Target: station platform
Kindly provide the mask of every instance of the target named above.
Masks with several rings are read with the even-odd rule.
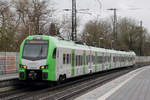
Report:
[[[6,74],[0,75],[0,81],[9,80],[13,79],[17,79],[19,77],[18,73],[14,73],[12,74]]]
[[[99,87],[94,90],[87,93],[75,99],[76,100],[150,100],[150,66],[146,66],[142,68],[140,68],[138,69],[128,73],[127,74],[120,77],[112,81],[107,83],[100,87]]]

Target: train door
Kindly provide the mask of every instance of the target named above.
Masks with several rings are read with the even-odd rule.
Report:
[[[97,52],[95,52],[95,57],[94,58],[95,62],[94,60],[95,64],[95,72],[97,72],[97,66],[98,68],[97,61]]]
[[[86,64],[87,62],[86,68],[86,72],[89,73],[90,73],[90,51],[87,51],[86,54]]]
[[[114,56],[112,52],[111,55],[111,68],[113,69],[114,68],[113,57]]]
[[[70,49],[66,49],[66,65],[64,69],[66,70],[64,71],[67,77],[71,77],[71,50]]]
[[[113,68],[116,68],[116,54],[114,52],[113,59]]]
[[[112,63],[112,68],[116,68],[114,66],[114,54],[115,53],[111,54],[111,63],[112,61],[111,65]]]
[[[119,64],[119,67],[121,67],[122,58],[120,53],[119,55],[119,61],[118,59]]]
[[[91,52],[91,68],[93,73],[95,71],[95,67],[94,60],[95,54],[94,53],[96,52]]]
[[[109,57],[109,69],[112,69],[112,62],[111,58],[112,54],[110,52]]]
[[[100,58],[101,60],[100,56],[100,52],[98,52],[97,55],[97,66],[98,66],[97,70],[100,71],[101,69],[101,67]]]
[[[121,53],[120,55],[121,59],[120,63],[120,67],[124,66],[123,65],[123,57]]]
[[[74,76],[75,72],[75,50],[72,50],[72,54],[71,58],[72,56],[71,61],[71,75]]]
[[[61,64],[62,64],[60,60],[61,60],[59,55],[60,53],[60,51],[58,47],[56,50],[56,76],[57,80],[59,77],[58,72],[59,74],[59,70],[58,70]],[[54,58],[54,53],[53,56]]]
[[[105,64],[104,66],[105,62],[105,56],[103,51],[102,56],[102,70],[105,70]]]
[[[90,49],[89,58],[89,72],[92,73],[92,53]]]
[[[56,76],[58,80],[59,76],[64,74],[64,69],[66,61],[65,56],[66,55],[63,48],[57,48],[56,61]]]
[[[116,54],[116,62],[115,60],[116,64],[116,68],[120,67],[119,56],[119,54]]]
[[[106,53],[105,60],[106,58],[106,69],[109,69],[109,53]]]

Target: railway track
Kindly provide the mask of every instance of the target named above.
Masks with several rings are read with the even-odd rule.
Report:
[[[108,73],[105,75],[95,79],[89,79],[91,80],[85,83],[80,84],[76,86],[66,89],[63,90],[54,94],[50,95],[50,94],[46,96],[40,98],[40,100],[65,100],[73,98],[73,96],[78,95],[83,92],[88,90],[88,89],[96,87],[94,86],[99,86],[105,84],[105,83],[110,81],[115,78],[119,77],[119,76],[124,74],[128,72],[129,72],[129,70],[125,70],[120,72],[118,71],[117,71],[113,73]]]
[[[10,100],[61,100],[72,99],[88,91],[104,84],[118,77],[142,66],[138,66],[140,65],[133,67],[129,67],[121,69],[118,69],[102,72],[91,75],[88,75],[81,77],[78,79],[70,79],[68,80],[64,83],[59,85],[55,85],[48,87],[37,87],[39,86],[28,87],[22,88],[18,90],[18,89],[13,91],[9,91],[0,95],[0,99]]]

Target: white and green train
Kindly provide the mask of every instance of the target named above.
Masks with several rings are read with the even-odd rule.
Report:
[[[38,80],[57,81],[61,81],[67,79],[65,78],[70,78],[96,72],[117,68],[131,66],[135,65],[135,58],[136,56],[134,52],[129,52],[112,50],[100,48],[77,44],[75,42],[71,41],[65,41],[58,37],[54,37],[42,35],[35,35],[33,36],[29,36],[25,39],[21,45],[20,49],[19,64],[19,79],[22,80]]]

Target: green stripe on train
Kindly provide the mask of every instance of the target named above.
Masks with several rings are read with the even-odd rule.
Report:
[[[83,73],[87,72],[85,71],[86,59],[85,61],[86,57],[86,51],[84,51],[83,54],[83,60],[82,58],[83,64]]]
[[[53,42],[52,40],[47,37],[43,37],[43,40],[49,40],[49,50],[47,58],[47,60],[46,64],[49,66],[47,70],[46,69],[41,71],[45,72],[49,72],[48,75],[49,73],[48,77],[47,81],[48,80],[56,81],[56,59],[52,57],[53,52],[56,47],[56,46]]]
[[[19,58],[19,65],[22,65],[22,56],[24,45],[24,44],[27,39],[25,39],[22,43],[20,47]],[[19,77],[20,80],[25,80],[26,78],[26,70],[22,68],[19,67],[19,72],[24,72],[25,76],[24,74],[24,78],[21,78]],[[28,37],[28,40],[32,40],[34,38],[32,37]]]
[[[104,53],[102,53],[102,70],[104,70]]]
[[[75,72],[74,73],[75,69],[74,71],[75,61],[74,63],[75,59],[75,50],[72,50],[72,64],[71,75],[74,76],[74,74]]]

